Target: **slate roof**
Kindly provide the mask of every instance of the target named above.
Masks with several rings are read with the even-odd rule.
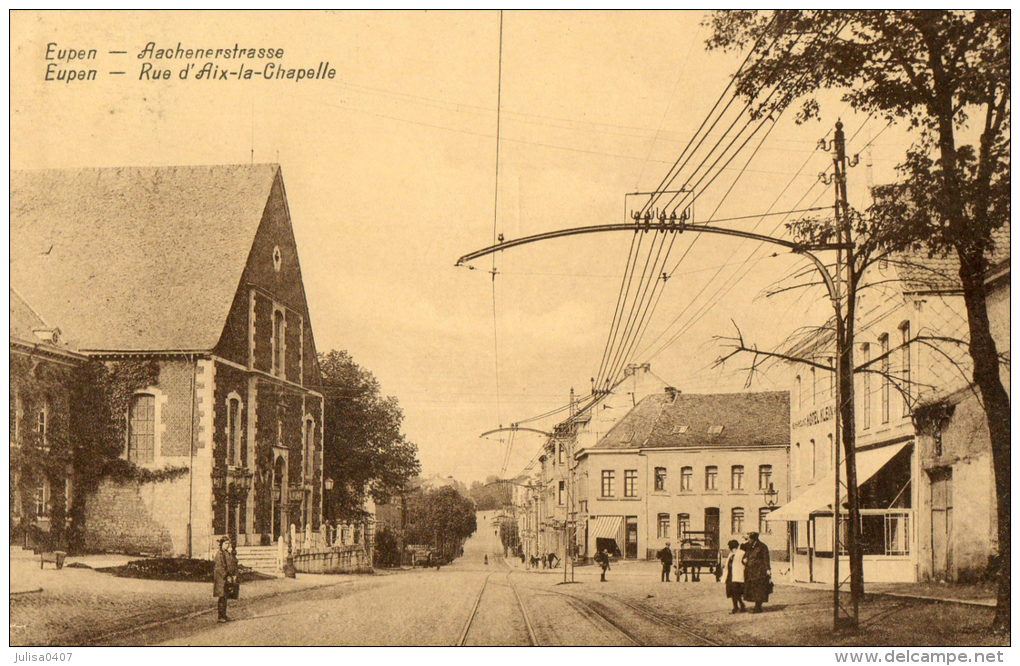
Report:
[[[274,164],[193,166],[15,171],[11,173],[10,224],[11,282],[45,321],[56,321],[74,333],[80,349],[131,351],[208,350],[217,345],[279,167]]]
[[[719,448],[754,445],[788,446],[790,435],[790,404],[789,393],[785,391],[707,394],[680,394],[674,402],[667,394],[650,395],[644,398],[604,436],[593,448],[598,450],[618,449],[688,447],[695,448]],[[712,426],[723,426],[718,434],[709,433]]]
[[[33,340],[35,336],[34,330],[49,327],[19,294],[11,288],[9,294],[9,311],[10,315],[9,322],[9,330],[11,338],[19,338],[23,340]]]

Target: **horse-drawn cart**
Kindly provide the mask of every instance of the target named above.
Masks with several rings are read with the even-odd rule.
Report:
[[[683,574],[684,580],[699,581],[701,572],[703,568],[718,578],[718,574],[721,570],[720,552],[717,533],[712,532],[686,532],[681,539],[676,558],[677,565],[676,580],[680,581]]]

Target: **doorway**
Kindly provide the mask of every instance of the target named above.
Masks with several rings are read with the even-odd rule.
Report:
[[[705,509],[704,518],[704,530],[706,534],[707,547],[719,550],[720,520],[720,511],[718,507],[709,507]]]
[[[931,473],[931,513],[932,577],[938,580],[952,580],[952,533],[953,529],[952,518],[952,469],[940,469]]]
[[[273,528],[272,530],[274,543],[285,533],[287,524],[287,515],[286,510],[288,497],[286,460],[281,456],[275,460],[273,471],[272,486],[272,498],[273,502],[272,513]]]
[[[638,523],[637,516],[626,516],[626,522],[625,545],[625,557],[629,559],[636,559],[638,550]]]

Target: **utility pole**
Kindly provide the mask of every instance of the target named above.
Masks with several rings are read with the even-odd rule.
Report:
[[[573,506],[572,481],[573,439],[575,433],[575,425],[573,420],[575,416],[575,392],[571,386],[569,402],[569,426],[566,439],[560,443],[561,447],[566,445],[568,449],[566,457],[566,500],[564,530],[564,583],[568,582],[567,577],[568,562],[571,570],[570,582],[573,582],[573,568],[570,554],[573,535],[573,525],[571,521]]]
[[[845,322],[840,322],[837,314],[837,377],[839,389],[837,415],[844,450],[848,515],[846,547],[849,557],[851,604],[849,622],[851,629],[858,626],[860,601],[863,596],[863,560],[860,541],[860,522],[859,495],[856,470],[853,353],[856,282],[850,213],[847,191],[847,171],[848,165],[842,121],[836,121],[833,145],[835,209],[839,243],[845,243],[846,290]],[[834,459],[835,471],[833,517],[834,545],[839,543],[839,521],[841,514],[839,460],[838,454]],[[839,627],[839,590],[842,584],[839,575],[839,550],[834,550],[834,628]],[[841,247],[837,254],[836,284],[840,281],[840,262],[844,251]],[[849,166],[857,164],[856,158]]]

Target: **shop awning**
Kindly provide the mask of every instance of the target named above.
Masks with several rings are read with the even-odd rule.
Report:
[[[589,534],[590,538],[601,538],[618,539],[623,518],[622,516],[600,516],[593,521],[589,526]]]
[[[834,494],[834,476],[831,472],[807,488],[785,505],[769,514],[766,519],[770,521],[784,521],[791,522],[808,520],[811,513],[822,511],[830,511]],[[889,446],[857,452],[856,459],[858,488],[871,478],[900,451],[907,446],[907,441]],[[841,466],[841,475],[845,483],[845,471]]]

